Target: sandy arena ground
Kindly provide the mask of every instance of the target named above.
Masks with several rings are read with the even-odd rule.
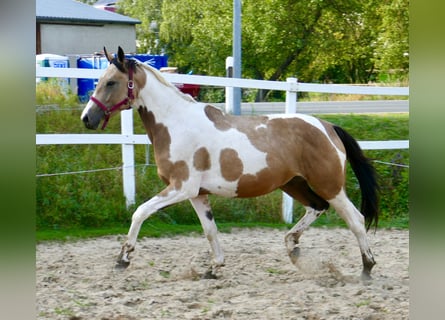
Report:
[[[37,319],[60,319],[81,320],[186,319],[341,319],[392,320],[409,318],[409,232],[405,230],[381,230],[367,233],[377,264],[373,270],[373,281],[366,282],[360,281],[361,259],[356,240],[348,229],[335,229],[309,228],[300,239],[301,256],[298,267],[293,265],[287,255],[284,243],[285,230],[263,229],[236,229],[229,233],[220,233],[220,240],[226,256],[225,265],[217,274],[218,279],[200,279],[209,266],[209,244],[202,234],[169,238],[147,238],[139,239],[129,268],[124,271],[113,269],[124,236],[112,236],[66,243],[45,242],[37,245],[36,253]]]

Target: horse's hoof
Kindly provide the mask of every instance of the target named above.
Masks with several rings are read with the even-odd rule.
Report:
[[[125,270],[130,264],[130,262],[129,261],[119,260],[116,262],[115,269],[121,270]]]
[[[299,257],[300,255],[300,249],[299,247],[295,247],[291,252],[290,255],[292,256]]]
[[[293,250],[289,252],[289,256],[291,260],[292,263],[295,264],[296,264],[298,259],[300,256],[300,248],[295,246]]]
[[[215,273],[211,270],[209,270],[205,272],[201,277],[201,279],[217,279],[217,277]]]
[[[364,281],[371,281],[372,279],[371,274],[370,276],[370,272],[364,271],[362,271],[361,276],[361,280]]]

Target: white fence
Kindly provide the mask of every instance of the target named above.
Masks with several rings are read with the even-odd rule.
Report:
[[[231,88],[235,87],[286,91],[285,113],[293,113],[297,111],[297,91],[308,92],[377,95],[390,95],[409,96],[409,87],[383,87],[348,85],[298,83],[296,78],[288,78],[286,82],[280,81],[271,81],[190,75],[164,73],[164,77],[171,82]],[[127,206],[135,203],[135,177],[134,144],[150,144],[147,135],[138,135],[133,133],[133,113],[131,109],[121,112],[121,134],[36,134],[36,145],[73,144],[122,144],[122,151],[123,189]],[[100,69],[53,68],[40,67],[36,66],[36,77],[81,78],[97,79],[105,71]],[[359,141],[360,146],[364,149],[409,149],[409,140],[398,140],[396,141]],[[283,220],[288,223],[292,223],[292,210],[293,200],[283,192]]]

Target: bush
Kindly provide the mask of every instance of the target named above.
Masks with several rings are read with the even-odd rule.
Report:
[[[46,81],[41,81],[36,84],[36,105],[51,105],[66,106],[70,106],[74,105],[78,103],[78,97],[72,93],[71,89],[66,87],[61,86],[56,78],[50,78]]]

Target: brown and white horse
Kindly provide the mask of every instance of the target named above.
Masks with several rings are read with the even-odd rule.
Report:
[[[167,185],[164,190],[137,208],[132,217],[132,223],[118,259],[118,265],[126,267],[130,262],[129,253],[134,250],[141,225],[150,216],[160,209],[188,199],[196,211],[212,250],[214,269],[224,264],[224,255],[217,238],[217,229],[208,199],[208,194],[237,198],[261,196],[279,188],[303,204],[306,209],[305,216],[285,235],[285,244],[291,260],[295,263],[299,255],[299,239],[304,230],[331,205],[343,219],[356,237],[361,251],[363,265],[362,278],[369,278],[375,262],[366,237],[365,219],[368,228],[378,220],[378,187],[374,169],[356,142],[349,134],[339,127],[311,116],[302,114],[286,114],[263,116],[235,116],[225,114],[217,108],[207,104],[198,102],[188,95],[183,94],[154,68],[125,57],[123,50],[119,47],[116,58],[107,54],[110,64],[101,77],[91,98],[82,113],[81,118],[87,128],[96,129],[103,118],[105,126],[110,117],[123,109],[132,107],[137,109],[153,147],[159,176]],[[345,193],[345,169],[348,159],[360,185],[362,198],[361,213],[350,200]]]

